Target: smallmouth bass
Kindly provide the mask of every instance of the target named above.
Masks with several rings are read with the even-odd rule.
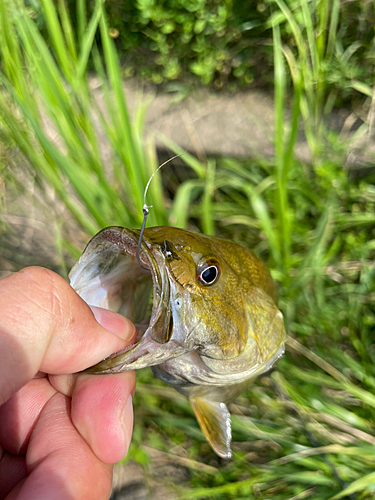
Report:
[[[171,227],[154,227],[145,229],[139,258],[148,270],[138,264],[136,254],[140,231],[116,227],[109,227],[99,232],[89,243],[70,273],[71,285],[88,304],[116,311],[141,325],[136,344],[113,355],[85,371],[93,373],[110,373],[151,367],[155,376],[173,387],[188,398],[204,435],[216,453],[223,458],[231,458],[231,430],[230,415],[226,405],[240,394],[253,378],[268,370],[283,353],[286,336],[282,313],[278,310],[276,286],[268,270],[254,254],[239,244]],[[147,307],[152,293],[152,314],[147,316]]]

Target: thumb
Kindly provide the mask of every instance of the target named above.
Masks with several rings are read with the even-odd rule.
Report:
[[[96,363],[110,354],[126,347],[134,339],[135,327],[129,320],[115,313],[98,308],[91,309],[76,293],[64,279],[46,268],[26,268],[20,272],[0,280],[0,404],[35,376],[38,371],[54,374],[65,374],[79,371]]]

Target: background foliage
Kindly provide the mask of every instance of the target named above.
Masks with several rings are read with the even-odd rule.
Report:
[[[185,470],[184,482],[161,479],[179,499],[302,499],[375,498],[375,347],[375,189],[370,177],[352,178],[343,166],[352,143],[327,130],[326,119],[334,101],[345,101],[353,90],[364,99],[373,98],[369,82],[374,68],[369,64],[373,41],[369,24],[374,11],[371,2],[287,2],[275,0],[246,17],[240,4],[195,2],[190,4],[138,3],[119,19],[144,28],[133,34],[131,25],[122,28],[137,54],[167,45],[165,54],[180,61],[177,32],[190,25],[192,37],[184,49],[193,54],[189,63],[203,64],[207,82],[223,76],[193,49],[200,42],[214,62],[219,50],[227,51],[232,19],[261,23],[245,29],[233,46],[238,48],[250,32],[267,33],[267,45],[258,44],[256,59],[267,51],[272,59],[275,100],[275,154],[273,159],[210,158],[203,162],[185,152],[178,165],[166,168],[163,179],[156,177],[150,189],[148,203],[154,205],[149,224],[169,224],[228,237],[252,248],[265,261],[280,284],[280,303],[290,337],[287,352],[272,372],[261,377],[232,406],[234,459],[228,463],[215,456],[200,432],[187,401],[154,379],[148,370],[138,373],[134,438],[128,459],[139,463],[154,482],[152,452]],[[146,106],[140,106],[130,118],[124,93],[120,60],[113,37],[114,17],[108,22],[101,1],[97,1],[88,16],[84,0],[74,3],[74,23],[64,1],[41,0],[37,3],[0,0],[1,91],[0,95],[1,183],[26,197],[25,179],[31,176],[42,191],[52,190],[68,215],[63,222],[57,209],[54,216],[64,224],[56,237],[56,250],[68,267],[81,251],[68,236],[70,226],[84,233],[86,240],[100,228],[112,224],[140,227],[143,187],[159,162],[152,142],[144,140],[143,125]],[[309,165],[295,160],[294,145],[301,127],[304,131],[313,157]],[[99,107],[90,88],[89,67],[94,69],[105,93],[105,107]],[[331,82],[330,77],[341,72],[338,56],[340,49],[350,77]],[[165,78],[163,65],[147,65],[145,69],[156,79]],[[358,133],[371,140],[372,120],[365,120]],[[103,141],[111,150],[110,162],[103,156]],[[183,152],[166,138],[166,145],[175,153]],[[129,3],[106,3],[110,10]],[[225,78],[235,77],[233,66]],[[221,61],[231,60],[230,50]],[[256,48],[250,44],[240,54]],[[0,225],[4,235],[10,228]],[[182,79],[188,66],[177,77]],[[350,17],[358,9],[359,17]],[[290,108],[290,121],[285,120]]]
[[[111,34],[115,38],[116,46],[123,61],[124,74],[129,76],[134,74],[157,83],[199,81],[204,84],[212,84],[216,89],[244,87],[254,84],[262,86],[273,84],[272,24],[276,21],[280,25],[281,37],[294,49],[292,28],[275,0],[221,0],[107,0],[106,7]],[[328,86],[336,90],[339,103],[347,102],[356,97],[352,89],[352,80],[358,80],[371,86],[375,83],[374,77],[375,45],[375,6],[372,0],[341,2],[332,60],[324,69],[324,78]],[[326,12],[326,17],[312,20],[316,33],[322,40],[330,11],[335,2],[328,0],[321,0],[315,4],[317,11]],[[286,4],[298,21],[304,21],[300,0],[287,0]],[[29,0],[41,24],[43,23],[39,0]],[[76,20],[75,0],[69,0],[73,20]],[[91,0],[89,11],[94,7]]]

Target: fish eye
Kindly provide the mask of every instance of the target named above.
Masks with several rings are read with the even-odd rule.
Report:
[[[201,263],[198,266],[197,274],[198,280],[201,284],[205,286],[209,286],[215,283],[219,279],[221,271],[219,262],[213,258],[207,259],[202,259]]]

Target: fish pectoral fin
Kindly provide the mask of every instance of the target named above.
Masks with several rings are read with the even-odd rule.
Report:
[[[190,398],[190,403],[194,411],[196,417],[201,429],[207,440],[215,452],[222,458],[231,458],[232,454],[230,446],[231,440],[231,427],[230,414],[225,404],[218,402],[213,402],[200,397]]]

